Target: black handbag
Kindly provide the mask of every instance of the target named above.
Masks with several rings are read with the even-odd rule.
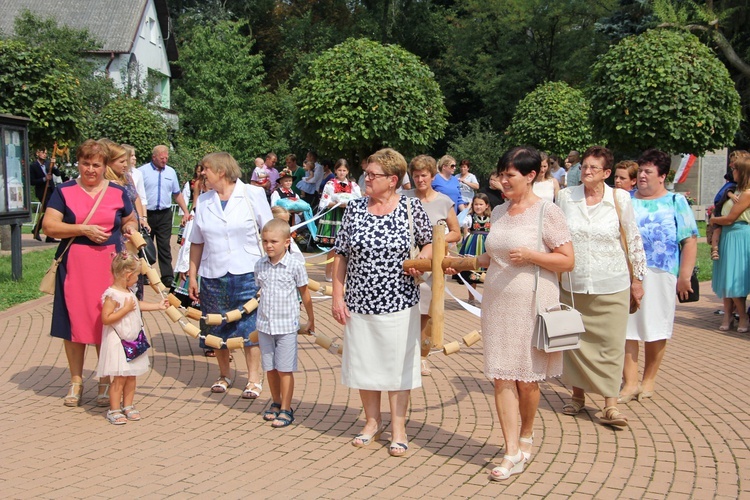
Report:
[[[698,267],[696,266],[693,270],[690,281],[693,292],[689,292],[687,299],[682,299],[678,294],[678,299],[680,303],[684,303],[695,302],[699,301],[700,297],[699,283],[697,274],[698,272]]]
[[[148,263],[152,265],[156,263],[157,259],[157,254],[155,245],[153,240],[149,232],[145,227],[140,227],[140,233],[146,243],[146,247],[143,247],[143,251],[148,262]]]

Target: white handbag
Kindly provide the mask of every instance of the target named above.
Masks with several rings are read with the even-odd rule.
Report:
[[[538,287],[540,268],[536,266],[534,290],[535,296],[535,309],[537,314],[534,333],[531,344],[538,349],[549,353],[580,348],[580,334],[585,331],[581,314],[574,307],[574,303],[570,273],[566,273],[571,283],[571,294],[572,306],[559,303],[540,311],[538,301]],[[541,243],[545,203],[540,211],[540,215],[537,249],[541,251]]]

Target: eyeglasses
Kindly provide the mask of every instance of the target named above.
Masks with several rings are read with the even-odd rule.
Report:
[[[600,170],[604,170],[603,167],[593,166],[582,166],[581,169],[582,172],[588,171],[595,172]]]
[[[365,178],[369,180],[372,180],[379,177],[388,177],[391,175],[383,173],[379,173],[365,172]]]
[[[450,164],[449,167],[452,168],[456,168],[457,165],[455,164]]]

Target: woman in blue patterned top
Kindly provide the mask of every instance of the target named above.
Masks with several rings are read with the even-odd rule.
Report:
[[[643,281],[644,296],[640,310],[629,316],[625,351],[624,380],[620,393],[622,401],[632,394],[638,394],[638,400],[653,397],[657,373],[666,350],[666,341],[672,337],[676,294],[685,299],[692,290],[690,280],[696,260],[698,230],[692,211],[684,196],[667,191],[664,184],[671,165],[671,157],[666,153],[653,148],[644,152],[638,161],[637,191],[632,201],[637,223],[640,230],[647,259],[648,271]],[[645,363],[642,383],[638,384],[638,363],[639,341],[645,341]]]
[[[332,314],[336,321],[344,326],[344,348],[342,360],[342,384],[359,390],[366,418],[364,429],[351,441],[354,447],[366,447],[379,438],[386,426],[381,420],[381,392],[387,390],[391,413],[391,443],[388,450],[392,456],[403,457],[407,451],[406,418],[411,389],[421,387],[420,362],[420,332],[419,287],[414,279],[420,272],[412,269],[406,274],[402,268],[403,262],[409,258],[412,238],[416,245],[422,247],[418,258],[432,258],[430,219],[418,199],[399,195],[396,190],[405,174],[407,165],[403,155],[392,149],[382,149],[369,157],[365,172],[366,197],[350,200],[345,211],[334,247]]]

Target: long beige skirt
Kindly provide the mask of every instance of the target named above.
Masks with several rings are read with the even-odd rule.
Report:
[[[421,387],[420,352],[420,318],[419,305],[390,314],[368,315],[352,313],[345,326],[341,374],[343,385],[355,389],[382,391],[390,391],[407,390]]]
[[[575,308],[582,313],[585,331],[581,336],[580,349],[564,351],[562,380],[566,385],[581,388],[586,392],[598,394],[607,397],[618,397],[622,378],[626,333],[629,311],[630,291],[628,289],[612,294],[574,294]],[[561,301],[570,305],[570,293],[561,289]]]

